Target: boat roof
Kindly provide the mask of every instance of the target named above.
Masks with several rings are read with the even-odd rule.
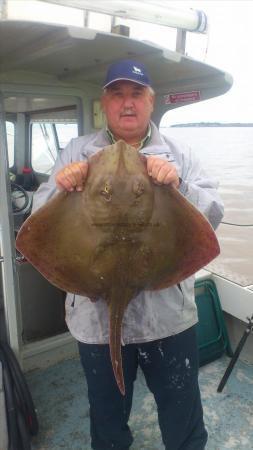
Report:
[[[45,74],[49,75],[61,82],[70,85],[80,86],[87,83],[95,87],[101,88],[107,68],[113,62],[118,59],[127,58],[135,59],[144,63],[148,69],[157,95],[164,99],[164,111],[185,104],[192,103],[193,99],[200,101],[223,94],[229,90],[232,84],[232,77],[226,72],[176,52],[161,47],[150,42],[142,41],[111,33],[103,32],[87,28],[37,22],[12,20],[0,20],[0,82],[9,78],[9,73],[27,72]],[[199,92],[196,97],[176,97],[176,101],[171,102],[167,94]]]

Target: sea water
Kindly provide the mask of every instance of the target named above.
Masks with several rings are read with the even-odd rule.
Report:
[[[211,271],[220,275],[229,280],[244,286],[253,285],[252,265],[253,261],[253,127],[173,127],[161,129],[162,133],[188,144],[199,159],[204,169],[213,177],[219,181],[219,193],[224,202],[225,212],[222,224],[216,229],[221,249],[221,254],[208,267]]]
[[[160,131],[164,134],[180,141],[188,144],[199,159],[204,169],[219,182],[219,192],[225,203],[225,214],[227,219],[239,223],[253,223],[253,127],[172,127],[168,128],[161,128]]]

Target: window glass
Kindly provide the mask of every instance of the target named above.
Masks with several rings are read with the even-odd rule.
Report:
[[[7,141],[8,153],[9,167],[12,167],[14,164],[14,132],[15,128],[14,127],[14,123],[12,122],[7,121],[6,124]]]
[[[32,126],[31,142],[32,160],[32,166],[35,171],[42,173],[49,174],[54,164],[57,157],[57,148],[52,128],[52,124],[48,123],[33,123]]]
[[[50,174],[56,160],[58,154],[67,144],[72,138],[78,136],[78,130],[77,123],[64,123],[46,122],[42,121],[32,123],[31,134],[31,144],[32,166],[34,171],[45,174]]]
[[[59,145],[60,149],[62,149],[68,144],[71,139],[78,136],[78,130],[77,123],[57,123],[55,124]]]

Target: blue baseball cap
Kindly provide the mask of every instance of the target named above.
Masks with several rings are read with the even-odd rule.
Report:
[[[122,60],[115,63],[110,66],[108,70],[103,88],[105,88],[117,81],[125,80],[126,81],[131,81],[144,86],[151,86],[151,82],[146,68],[143,64],[133,60],[129,60],[125,59],[127,60]]]

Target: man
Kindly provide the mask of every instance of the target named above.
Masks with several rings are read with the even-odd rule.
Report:
[[[138,365],[142,369],[149,389],[153,394],[157,405],[159,425],[166,450],[204,450],[207,439],[207,434],[203,421],[203,414],[198,384],[198,352],[195,331],[197,315],[194,299],[194,279],[193,276],[176,286],[158,291],[143,291],[130,303],[125,312],[122,327],[122,354],[126,396],[122,396],[116,384],[111,365],[108,341],[108,311],[104,301],[91,302],[88,298],[68,294],[66,302],[66,320],[71,333],[78,341],[81,360],[87,380],[90,406],[91,436],[91,445],[94,450],[128,450],[133,440],[128,424],[132,401],[133,387]],[[112,65],[108,71],[102,97],[102,105],[107,121],[106,128],[96,133],[72,140],[59,157],[48,183],[41,186],[34,198],[35,209],[48,200],[58,190],[82,190],[88,170],[88,158],[107,145],[122,139],[147,157],[147,170],[154,183],[165,184],[172,184],[208,218],[215,229],[223,216],[223,207],[217,192],[215,183],[209,179],[189,149],[161,135],[156,127],[150,120],[154,105],[154,95],[146,68],[136,61],[124,60]]]

